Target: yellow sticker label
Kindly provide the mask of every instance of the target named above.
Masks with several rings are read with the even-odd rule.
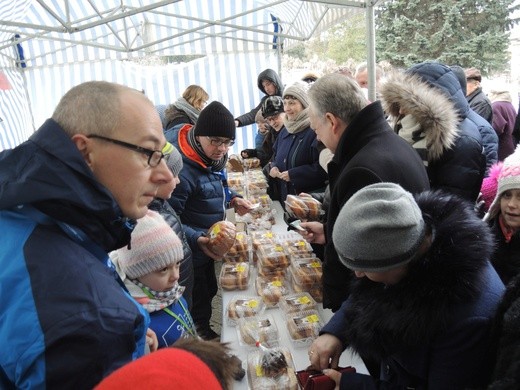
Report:
[[[309,298],[310,297],[304,296],[299,298],[298,297],[297,302],[300,304],[309,304],[311,302]]]
[[[315,268],[321,268],[321,266],[320,262],[316,261],[314,261],[310,263],[310,267]]]
[[[237,272],[241,273],[245,272],[246,268],[244,265],[237,265],[239,266],[235,266],[237,267],[235,268]]]
[[[268,284],[275,287],[280,287],[282,286],[282,282],[280,281],[273,281]]]
[[[283,251],[283,246],[279,244],[276,244],[274,249],[278,252]]]
[[[315,323],[319,322],[319,318],[318,315],[314,314],[306,317],[307,322],[311,323]]]
[[[250,308],[256,308],[258,306],[259,302],[256,300],[251,300],[247,302],[246,305],[247,306]]]
[[[261,365],[257,365],[255,366],[256,376],[259,377],[263,377],[263,371]]]

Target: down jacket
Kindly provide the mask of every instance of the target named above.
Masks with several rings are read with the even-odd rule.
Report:
[[[483,152],[480,134],[472,122],[468,120],[467,127],[471,127],[468,131],[458,125],[461,121],[453,99],[449,98],[441,88],[433,88],[419,77],[421,73],[416,74],[396,74],[383,85],[380,91],[384,110],[396,120],[396,132],[402,136],[408,137],[399,129],[400,109],[406,116],[411,115],[419,125],[409,142],[418,151],[425,164],[432,189],[442,189],[459,195],[471,201],[475,201],[480,191],[481,182],[484,174],[486,158]],[[450,68],[440,68],[446,71],[446,77],[450,76]],[[453,82],[460,85],[453,73]]]
[[[0,344],[3,350],[0,354],[0,389],[20,388],[31,389],[58,388],[91,389],[107,375],[127,363],[144,354],[146,330],[149,324],[149,317],[145,310],[128,295],[120,284],[114,269],[109,266],[108,253],[129,244],[133,223],[125,218],[112,195],[95,178],[75,145],[55,121],[49,119],[30,139],[16,148],[0,153],[0,284]],[[71,232],[87,237],[93,245],[85,247]],[[94,246],[99,249],[95,255],[92,251]]]
[[[363,358],[382,363],[380,378],[359,374],[342,374],[340,389],[449,389],[480,388],[486,385],[493,369],[492,354],[494,342],[492,328],[493,320],[504,290],[504,286],[489,261],[492,250],[492,235],[487,225],[476,216],[471,206],[457,196],[439,191],[429,191],[416,196],[417,202],[427,223],[433,228],[434,238],[432,245],[424,257],[409,262],[407,275],[395,285],[385,285],[371,281],[364,277],[354,283],[350,297],[322,330],[339,338],[345,346],[351,346]]]

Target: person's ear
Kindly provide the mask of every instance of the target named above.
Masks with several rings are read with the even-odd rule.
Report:
[[[82,134],[74,134],[71,139],[72,141],[76,146],[83,157],[85,161],[90,168],[91,166],[91,155],[92,143],[90,139],[89,138]]]

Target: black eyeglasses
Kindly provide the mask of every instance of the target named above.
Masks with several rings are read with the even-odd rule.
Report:
[[[231,139],[229,140],[222,140],[218,138],[214,138],[207,136],[205,137],[209,139],[211,145],[215,146],[219,146],[224,145],[228,147],[234,145],[235,141]]]
[[[125,142],[102,136],[98,135],[87,135],[87,138],[93,138],[103,140],[126,148],[148,156],[148,165],[151,167],[157,167],[164,157],[167,161],[173,149],[173,145],[168,142],[166,144],[161,151],[157,150],[153,150]]]

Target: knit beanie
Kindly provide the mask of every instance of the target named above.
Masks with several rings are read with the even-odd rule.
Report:
[[[504,161],[498,177],[498,183],[496,195],[489,209],[488,213],[484,216],[484,220],[487,221],[495,217],[500,211],[500,199],[506,191],[514,189],[520,189],[520,145],[518,145],[513,154],[509,155]]]
[[[353,270],[376,272],[382,272],[406,264],[413,258],[423,241],[425,234],[425,224],[422,213],[413,196],[399,185],[392,183],[376,183],[363,188],[354,194],[343,206],[334,225],[332,236],[333,242],[341,262],[347,267]]]
[[[136,226],[131,235],[131,249],[124,247],[116,251],[118,259],[119,265],[124,274],[131,279],[135,279],[169,266],[183,259],[183,248],[182,243],[170,226],[166,222],[162,216],[156,212],[148,210],[147,214],[142,218],[138,220]]]
[[[201,136],[220,137],[224,138],[235,139],[236,127],[234,118],[230,111],[221,103],[217,101],[213,101],[202,110],[193,129],[195,136]]]
[[[309,106],[309,102],[307,94],[307,85],[302,83],[295,83],[285,89],[283,95],[284,99],[288,97],[288,96],[292,96],[299,100],[304,108],[306,108]]]
[[[163,348],[131,362],[116,370],[102,381],[95,389],[100,390],[139,389],[163,389],[196,390],[218,390],[223,389],[217,378],[208,365],[194,354],[179,348]]]
[[[483,179],[480,191],[481,195],[481,198],[484,202],[484,210],[486,213],[489,209],[497,193],[498,179],[503,164],[502,160],[492,165],[489,169],[488,176]]]
[[[167,165],[170,169],[174,177],[178,177],[181,170],[183,166],[183,162],[182,157],[180,153],[177,149],[178,148],[173,147],[172,151],[167,161]]]
[[[265,99],[262,104],[262,114],[264,118],[266,118],[277,115],[284,112],[283,99],[279,96],[270,96]]]

